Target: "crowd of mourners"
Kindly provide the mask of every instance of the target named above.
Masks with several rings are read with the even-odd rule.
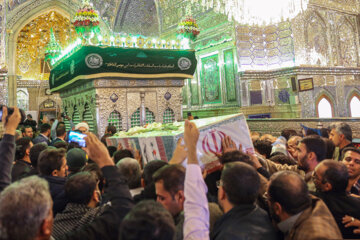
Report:
[[[70,129],[86,134],[86,147],[81,148],[77,143],[68,143],[67,138],[68,132],[61,116],[48,122],[44,121],[38,125],[29,115],[22,124],[19,111],[16,107],[10,116],[4,106],[3,113],[4,134],[0,143],[0,240],[95,239],[147,240],[200,239],[360,239],[360,150],[353,145],[351,127],[344,123],[335,123],[328,128],[319,130],[304,127],[302,132],[292,129],[284,129],[279,137],[251,132],[255,152],[243,152],[241,146],[237,146],[229,136],[222,140],[222,153],[217,155],[221,166],[215,170],[208,171],[200,168],[197,156],[197,143],[200,132],[192,121],[185,121],[184,138],[179,140],[170,162],[155,160],[144,165],[139,152],[135,149],[127,149],[123,146],[106,146],[106,138],[116,133],[116,128],[109,125],[101,139],[89,131],[89,125],[85,122],[74,125],[69,117]]]

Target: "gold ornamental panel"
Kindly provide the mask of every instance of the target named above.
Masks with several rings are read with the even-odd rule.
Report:
[[[260,43],[254,43],[254,49],[260,50],[264,50],[264,43],[262,42]]]
[[[276,32],[277,31],[277,27],[274,25],[269,26],[265,27],[265,29],[264,33],[267,34],[272,34]]]
[[[17,65],[16,74],[22,77],[23,80],[47,80],[49,77],[49,72],[50,70],[48,66],[44,61],[45,55],[45,47],[50,40],[50,30],[52,27],[57,41],[63,49],[76,39],[77,35],[75,30],[69,19],[65,18],[60,14],[54,11],[46,13],[33,20],[22,28],[17,37],[16,54],[16,59]]]
[[[292,32],[289,28],[288,30],[284,30],[279,32],[279,38],[283,38],[291,36]]]
[[[269,49],[277,48],[279,45],[280,44],[276,41],[272,42],[266,44],[266,48]]]
[[[250,32],[250,28],[247,26],[239,26],[235,29],[237,30],[237,34],[242,35],[248,35]]]
[[[293,40],[292,39],[291,37],[286,37],[288,38],[284,38],[280,39],[280,45],[282,46],[291,45]]]
[[[263,34],[263,28],[259,27],[254,27],[250,29],[252,30],[251,31],[252,35],[257,36],[262,36]]]
[[[250,90],[261,90],[261,85],[260,81],[251,81],[250,84]]]
[[[241,49],[250,49],[252,45],[251,44],[250,42],[242,42],[238,43],[238,48]]]
[[[278,49],[271,49],[270,51],[269,49],[267,56],[270,57],[276,56],[280,55],[280,53]]]
[[[238,41],[242,41],[246,42],[250,41],[250,36],[248,35],[238,35],[237,38]]]
[[[265,41],[268,42],[276,41],[277,37],[277,34],[269,34],[271,35],[267,35],[265,38]]]
[[[291,23],[288,21],[283,21],[285,22],[281,22],[278,24],[278,28],[281,32],[281,30],[289,29],[291,27]]]

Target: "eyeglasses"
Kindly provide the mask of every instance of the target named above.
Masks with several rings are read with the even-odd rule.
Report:
[[[223,182],[221,180],[217,180],[219,181],[216,181],[216,187],[219,188],[221,186],[223,186]]]

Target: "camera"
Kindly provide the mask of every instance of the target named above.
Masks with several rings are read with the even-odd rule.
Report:
[[[86,147],[86,142],[84,138],[85,137],[88,135],[84,134],[83,134],[76,131],[70,131],[69,133],[68,140],[69,144],[70,142],[74,142],[78,143],[80,147]]]
[[[21,117],[21,122],[25,121],[26,117],[24,110],[20,109],[19,109]],[[14,108],[7,107],[8,112],[8,115],[6,121],[7,123],[7,121],[10,115],[11,116],[14,112]],[[5,105],[1,105],[0,106],[0,123],[2,120],[3,112],[3,108],[4,106],[6,107]]]

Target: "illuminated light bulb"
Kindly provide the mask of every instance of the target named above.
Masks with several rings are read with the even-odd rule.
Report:
[[[98,41],[102,42],[101,41],[103,40],[103,38],[100,34],[98,37]]]
[[[152,41],[155,45],[156,42],[156,39],[154,38],[153,37]]]
[[[111,40],[112,42],[115,40],[114,36],[111,36],[110,38],[110,42]]]

